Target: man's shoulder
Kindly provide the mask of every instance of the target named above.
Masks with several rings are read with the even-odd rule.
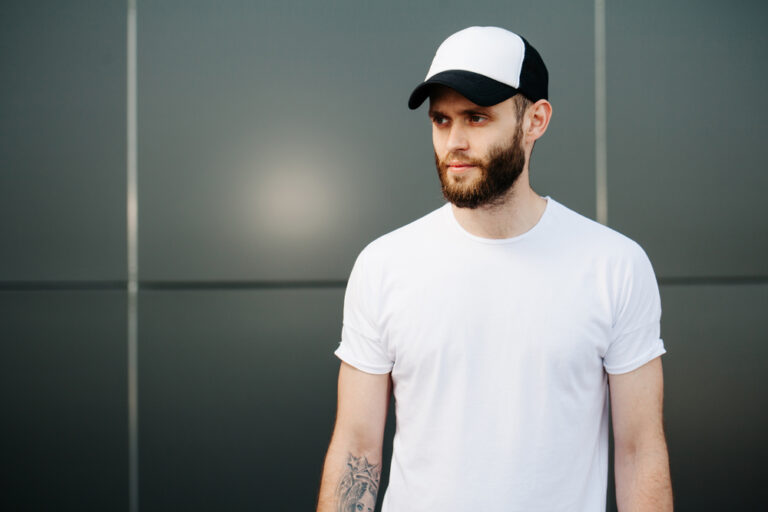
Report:
[[[557,226],[562,236],[566,238],[572,247],[578,247],[587,252],[620,257],[634,257],[645,254],[641,246],[634,240],[628,236],[610,227],[600,223],[573,210],[560,203],[555,203],[557,210]]]
[[[400,227],[380,236],[369,243],[360,254],[365,254],[370,258],[382,257],[388,258],[405,253],[423,244],[428,243],[430,238],[438,234],[444,224],[446,204]]]

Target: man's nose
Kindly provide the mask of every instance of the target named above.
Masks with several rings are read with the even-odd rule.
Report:
[[[468,149],[468,138],[465,129],[457,123],[454,123],[450,128],[450,130],[447,142],[447,150],[449,153],[453,151],[459,151]]]

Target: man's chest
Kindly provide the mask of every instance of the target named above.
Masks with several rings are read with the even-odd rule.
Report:
[[[487,368],[534,365],[553,371],[578,372],[585,367],[600,369],[602,355],[607,347],[612,315],[600,278],[588,268],[571,269],[561,266],[546,266],[531,264],[523,260],[506,262],[488,261],[465,267],[423,269],[389,281],[382,305],[382,334],[395,362],[396,372],[418,372],[438,364],[460,370],[465,367]]]

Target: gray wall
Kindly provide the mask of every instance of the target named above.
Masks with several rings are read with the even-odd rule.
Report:
[[[550,68],[554,118],[546,138],[538,143],[532,168],[534,188],[588,216],[595,218],[595,4],[584,0],[429,2],[138,1],[137,24],[139,264],[138,367],[129,366],[126,221],[127,111],[126,2],[94,1],[5,1],[0,8],[0,276],[1,508],[17,510],[127,510],[130,503],[128,374],[138,375],[139,510],[311,510],[335,411],[336,358],[345,281],[357,253],[368,241],[441,205],[426,114],[407,110],[406,97],[423,76],[438,42],[464,26],[494,24],[521,32],[538,48]],[[643,244],[655,266],[662,293],[667,429],[677,510],[753,510],[764,504],[768,383],[768,201],[767,145],[768,7],[757,1],[607,1],[608,224]]]

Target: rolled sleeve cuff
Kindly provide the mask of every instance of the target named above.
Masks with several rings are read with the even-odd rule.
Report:
[[[379,341],[371,339],[361,334],[356,330],[345,324],[342,330],[342,338],[339,346],[334,353],[338,358],[360,370],[368,373],[377,374],[383,374],[388,373],[392,370],[394,362],[389,357]]]
[[[610,374],[621,374],[630,372],[642,366],[652,360],[666,353],[666,351],[662,339],[658,338],[653,342],[643,344],[649,347],[645,352],[637,356],[628,362],[620,364],[604,364],[605,371]]]

